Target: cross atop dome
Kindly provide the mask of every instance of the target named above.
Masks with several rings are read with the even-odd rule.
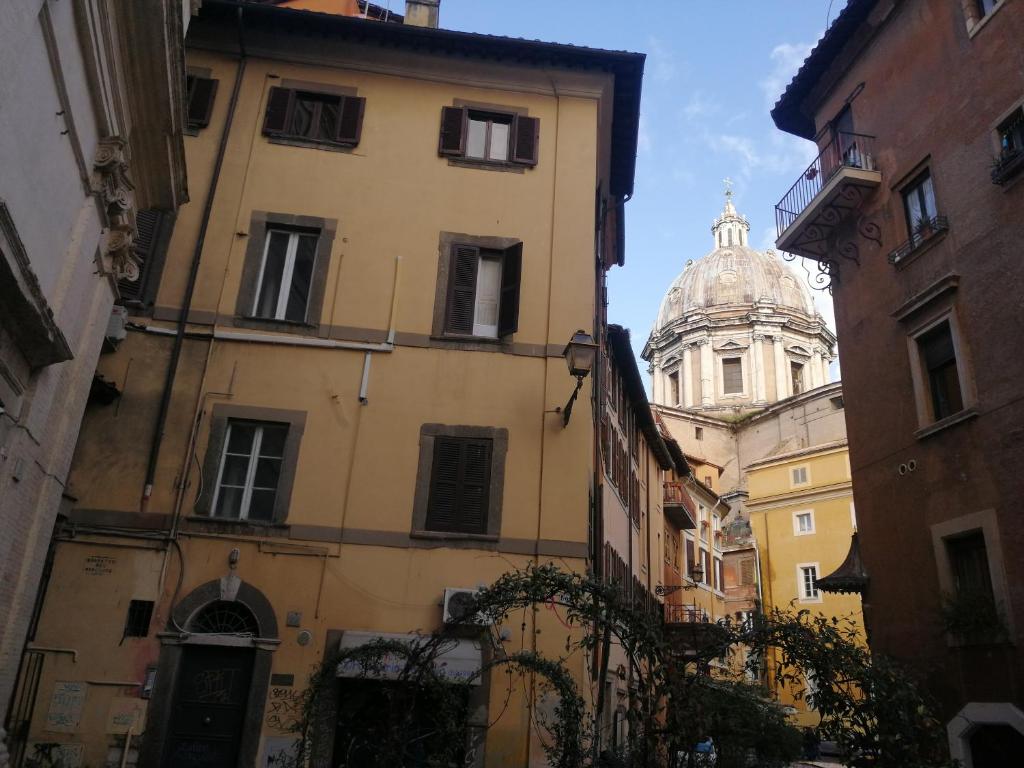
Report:
[[[748,244],[749,223],[745,217],[737,213],[732,200],[733,194],[733,181],[728,176],[722,181],[725,185],[725,202],[722,214],[713,222],[712,233],[715,239],[715,247],[744,246]]]

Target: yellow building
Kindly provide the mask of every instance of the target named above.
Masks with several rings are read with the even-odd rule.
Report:
[[[847,446],[844,442],[773,456],[747,465],[748,497],[746,504],[751,528],[759,549],[762,591],[765,608],[804,610],[830,617],[849,617],[863,628],[863,615],[859,595],[829,593],[818,587],[818,580],[836,571],[847,557],[856,525]],[[801,686],[780,691],[780,702],[795,707],[799,724],[816,724],[817,717],[804,699],[803,693],[813,691],[814,679]]]
[[[190,135],[184,139],[193,200],[154,239],[123,343],[100,361],[99,373],[120,394],[112,404],[88,409],[51,555],[49,574],[23,662],[14,723],[27,755],[58,751],[69,765],[220,766],[265,766],[291,750],[307,677],[332,652],[376,638],[437,630],[446,620],[452,590],[472,590],[510,570],[548,561],[582,573],[595,561],[600,542],[590,538],[597,473],[595,376],[585,380],[569,424],[560,412],[574,386],[561,354],[577,328],[600,339],[602,270],[621,261],[622,202],[632,191],[643,56],[208,0],[189,30]],[[467,706],[474,736],[465,765],[512,766],[542,759],[538,690],[527,681],[512,688],[501,668],[478,679]],[[467,636],[448,655],[450,674],[470,675],[501,653],[532,649],[554,658],[564,651],[566,629],[554,611],[539,610],[514,619],[514,631]],[[315,765],[344,765],[331,722],[314,732]],[[340,676],[332,691],[338,703],[355,701],[352,681]],[[568,660],[584,691],[590,680],[586,658]]]

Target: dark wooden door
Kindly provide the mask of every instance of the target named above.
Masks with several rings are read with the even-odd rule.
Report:
[[[252,649],[194,645],[185,647],[172,708],[168,745],[163,765],[169,768],[233,768],[237,765],[239,745],[245,722],[245,716],[252,675],[254,657]]]

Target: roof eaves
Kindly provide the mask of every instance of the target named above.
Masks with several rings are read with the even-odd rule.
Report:
[[[816,134],[814,116],[804,111],[804,100],[842,51],[879,0],[850,0],[814,47],[771,110],[771,116],[779,129],[806,139],[813,139]]]
[[[669,448],[659,432],[645,391],[640,373],[631,347],[629,331],[621,326],[612,324],[608,326],[607,335],[609,350],[615,359],[640,428],[657,459],[661,468],[665,470],[671,469],[675,464]]]

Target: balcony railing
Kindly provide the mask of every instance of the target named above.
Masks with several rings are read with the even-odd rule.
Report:
[[[689,505],[690,499],[683,483],[678,481],[664,481],[664,502],[674,504]]]
[[[948,229],[948,219],[944,216],[937,216],[930,219],[924,219],[918,223],[909,240],[903,243],[889,254],[888,259],[890,264],[897,265],[919,248]]]
[[[840,132],[826,145],[776,206],[777,233],[780,237],[809,206],[832,178],[843,168],[870,171],[875,171],[873,136],[862,134]]]
[[[688,605],[670,604],[665,604],[665,622],[671,624],[682,624],[705,623],[709,622],[709,617],[706,611],[698,606],[692,604]]]

